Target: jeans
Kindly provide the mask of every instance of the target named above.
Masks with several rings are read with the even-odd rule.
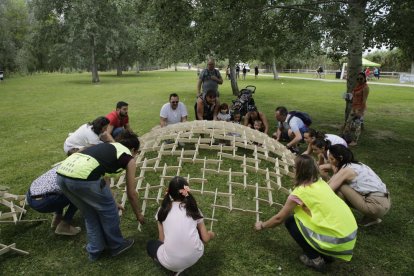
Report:
[[[41,213],[49,213],[54,212],[59,215],[63,215],[63,210],[67,205],[68,207],[63,217],[63,220],[70,223],[74,215],[77,210],[77,207],[69,201],[69,200],[64,194],[46,195],[38,199],[34,199],[32,198],[29,190],[26,195],[27,202],[30,207],[35,210]]]
[[[285,224],[286,227],[292,237],[296,242],[303,250],[306,256],[307,255],[310,259],[314,259],[324,255],[320,253],[313,248],[309,244],[305,239],[298,228],[293,215],[286,219]]]
[[[147,242],[147,252],[150,257],[155,260],[157,259],[157,253],[158,249],[163,243],[162,241],[156,240],[151,240]]]
[[[86,248],[90,259],[96,259],[106,247],[113,252],[117,249],[121,247],[124,241],[120,228],[120,221],[117,206],[113,198],[109,188],[102,179],[92,181],[80,180],[75,180],[58,175],[57,181],[59,186],[64,193],[79,209],[84,215],[88,241]]]
[[[114,128],[111,134],[113,138],[116,138],[124,129],[124,127],[117,127],[119,128]]]

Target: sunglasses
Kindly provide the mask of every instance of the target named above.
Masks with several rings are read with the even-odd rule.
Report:
[[[180,101],[171,101],[171,103],[176,104]]]
[[[357,81],[363,80],[363,78],[357,78]]]

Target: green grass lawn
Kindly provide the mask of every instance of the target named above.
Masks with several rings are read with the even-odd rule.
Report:
[[[1,144],[0,165],[0,185],[8,186],[13,194],[24,194],[33,180],[48,169],[51,165],[64,159],[63,143],[68,134],[84,123],[113,110],[117,101],[122,100],[129,103],[130,125],[141,136],[159,123],[159,112],[162,105],[167,102],[170,93],[177,92],[189,111],[189,120],[193,120],[197,78],[195,72],[183,72],[159,71],[126,74],[122,77],[116,77],[114,73],[101,73],[101,84],[91,85],[89,74],[38,74],[26,77],[12,77],[0,83],[1,112],[0,123]],[[354,152],[357,158],[374,169],[387,185],[392,197],[392,208],[380,225],[359,229],[354,257],[350,263],[338,261],[329,266],[328,273],[340,275],[413,275],[414,221],[413,184],[414,134],[414,88],[371,85],[364,131]],[[75,237],[56,236],[49,227],[50,223],[0,224],[0,243],[6,244],[17,243],[17,247],[30,252],[30,256],[21,256],[13,253],[0,256],[0,275],[53,275],[60,274],[75,275],[165,275],[147,256],[145,248],[147,240],[157,238],[156,222],[153,214],[146,213],[147,222],[141,233],[136,230],[136,224],[128,214],[128,209],[126,216],[122,218],[122,230],[125,236],[133,236],[137,242],[130,251],[117,258],[106,258],[90,264],[83,248],[86,242],[85,231]],[[304,267],[297,258],[302,251],[290,237],[284,226],[257,233],[253,230],[254,216],[219,211],[217,215],[220,219],[214,227],[217,237],[206,246],[205,254],[198,263],[186,271],[183,275],[312,275],[317,273]],[[274,108],[284,104],[288,109],[305,111],[312,115],[314,128],[336,135],[343,120],[345,104],[341,97],[346,84],[282,78],[276,82],[269,77],[260,77],[256,80],[249,74],[246,81],[239,80],[239,88],[254,84],[257,88],[254,98],[259,110],[265,113],[271,126],[271,134],[274,130]],[[232,98],[229,80],[220,87],[221,102],[231,103]],[[51,215],[38,213],[28,208],[26,219],[45,218],[50,219]],[[277,209],[267,209],[264,217],[274,214]],[[74,223],[82,225],[82,220],[78,212]]]

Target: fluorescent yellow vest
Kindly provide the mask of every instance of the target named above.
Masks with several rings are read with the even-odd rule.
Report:
[[[300,206],[295,207],[294,212],[295,221],[301,233],[306,240],[314,249],[323,254],[328,255],[348,261],[351,260],[356,240],[357,226],[353,213],[343,200],[338,197],[325,181],[321,179],[310,185],[302,185],[294,189],[292,193],[300,199],[310,212],[311,216]]]
[[[62,163],[57,171],[60,174],[71,178],[80,179],[87,179],[91,172],[95,169],[100,165],[96,159],[89,155],[83,154],[81,152],[75,153],[71,155],[66,159]],[[131,154],[130,150],[126,147],[119,143],[111,143],[116,149],[117,160],[124,153]],[[117,175],[123,171],[120,169],[115,173],[105,175],[109,176],[113,176]]]

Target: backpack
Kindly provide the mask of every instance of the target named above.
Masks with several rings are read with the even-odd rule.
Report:
[[[288,113],[291,115],[287,122],[289,125],[290,120],[294,117],[296,117],[302,120],[305,125],[309,127],[312,123],[312,120],[308,113],[297,111],[292,111]]]

